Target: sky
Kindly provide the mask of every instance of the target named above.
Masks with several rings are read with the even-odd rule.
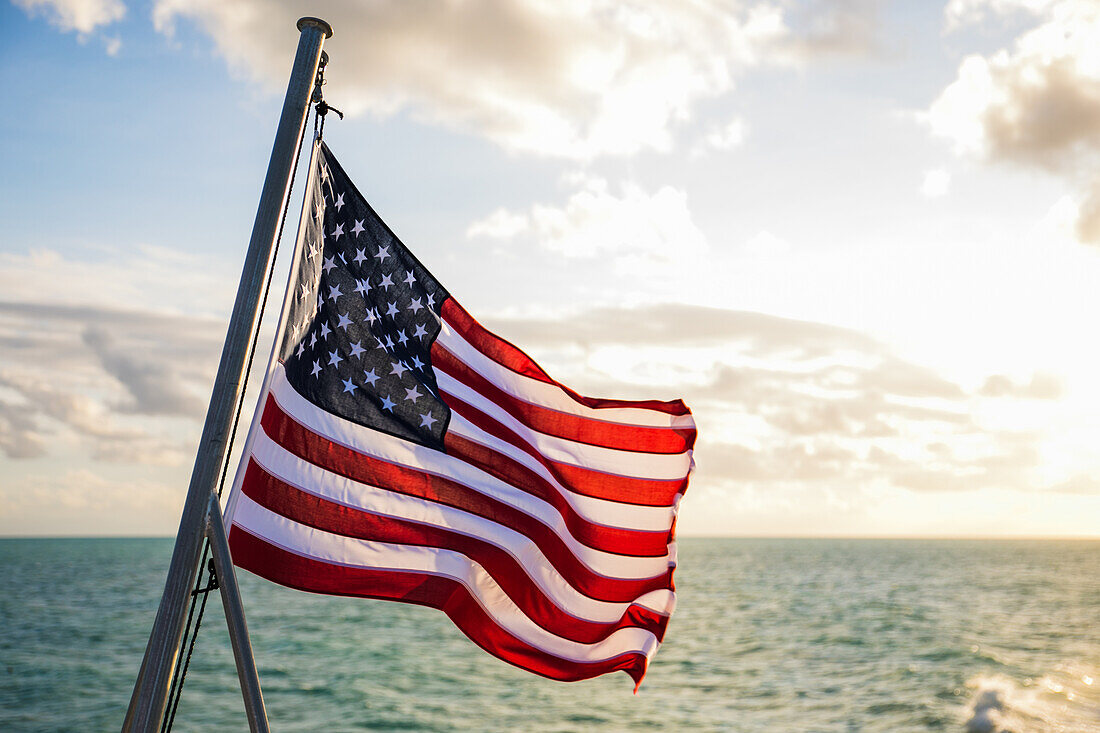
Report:
[[[325,98],[348,117],[328,120],[325,139],[377,211],[466,309],[581,393],[602,397],[686,399],[699,427],[695,472],[677,521],[680,536],[1100,537],[1100,357],[1095,322],[1100,310],[1100,6],[1090,0],[761,0],[617,2],[602,0],[376,0],[369,3],[313,2],[307,11],[333,24]],[[255,211],[305,4],[274,0],[11,0],[0,12],[0,286],[0,535],[168,535],[175,532]]]

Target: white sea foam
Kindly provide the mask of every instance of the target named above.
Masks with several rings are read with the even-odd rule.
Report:
[[[967,687],[972,691],[968,703],[965,729],[967,733],[1073,733],[1100,732],[1100,686],[1095,683],[1094,669],[1082,664],[1058,665],[1052,674],[1036,679],[1028,678],[1020,682],[1002,674],[980,675],[967,681]]]

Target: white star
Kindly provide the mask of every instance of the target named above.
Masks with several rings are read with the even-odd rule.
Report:
[[[400,378],[409,369],[402,361],[396,361],[392,366],[391,375],[396,375]]]
[[[344,204],[344,197],[343,193],[340,193],[337,198],[335,204],[335,208],[339,211]]]
[[[328,299],[334,302],[341,296],[343,295],[338,285],[334,285],[329,288],[329,292]]]
[[[382,409],[390,411],[393,414],[395,404],[388,396],[382,398]]]
[[[309,259],[314,259],[318,255],[320,251],[318,247],[316,242],[310,242]]]
[[[336,228],[333,230],[332,235],[336,242],[344,233],[342,224],[337,224]]]
[[[379,284],[379,286],[384,288],[388,293],[389,287],[393,286],[393,282],[391,277],[389,274],[385,274]]]
[[[344,328],[346,332],[346,330],[352,323],[350,319],[347,315],[343,314],[339,314],[339,320],[337,326],[339,328]]]
[[[406,388],[406,401],[417,402],[415,401],[424,395],[419,393],[417,386],[414,385],[412,389]]]
[[[321,367],[318,361],[314,361],[312,370],[310,375],[316,377],[319,372],[321,371]]]
[[[390,256],[388,252],[388,247],[379,247],[379,251],[374,257],[380,260],[380,262],[384,261],[388,257]]]
[[[343,394],[350,392],[354,395],[355,390],[357,389],[357,385],[354,384],[350,378],[341,380],[344,386]]]
[[[397,339],[398,343],[403,345],[408,341],[408,337],[403,329],[398,331],[398,337]]]
[[[362,225],[364,220],[356,220],[353,228],[352,233],[357,237],[365,229]]]
[[[322,339],[326,339],[331,332],[331,330],[327,322],[323,322],[321,328],[321,335]]]
[[[336,259],[333,257],[328,257],[323,259],[323,264],[322,269],[327,275],[330,270],[336,267],[334,260]]]
[[[413,313],[417,313],[421,309],[424,307],[420,298],[413,298],[410,303],[410,308]]]
[[[301,292],[301,296],[303,300],[308,296],[308,292],[309,292],[307,287],[304,283],[300,285]]]
[[[317,334],[318,333],[314,332],[311,335],[310,345],[311,349],[316,343],[317,339]]]
[[[344,359],[339,355],[338,351],[333,351],[329,352],[329,361],[328,365],[333,365],[338,367],[339,362]]]
[[[295,355],[299,357],[303,354],[305,349],[305,345],[304,341],[299,342],[298,348]]]
[[[435,295],[431,293],[428,293],[427,296],[428,307],[434,307],[435,303]]]
[[[384,346],[388,350],[392,349],[394,345],[392,341],[388,335],[385,338]]]
[[[391,302],[388,307],[386,314],[388,316],[396,316],[399,312],[396,306],[396,304]]]
[[[421,370],[425,364],[416,356],[414,356],[412,362],[413,360],[413,367],[418,370]]]
[[[342,252],[338,252],[337,255],[341,260],[344,266],[346,267],[347,265],[347,260]]]
[[[428,336],[424,325],[418,324],[412,336],[415,338],[419,337],[422,338]]]
[[[407,277],[402,281],[411,286],[416,283],[416,279],[411,271],[407,275]]]
[[[430,429],[432,425],[436,420],[429,411],[427,414],[420,415],[421,421],[420,427],[427,427]]]
[[[361,358],[360,355],[366,351],[361,345],[361,341],[357,341],[350,344],[351,348],[350,356],[355,357]]]
[[[323,195],[319,201],[318,201],[314,211],[315,218],[319,221],[323,219],[325,208],[325,204]]]
[[[327,166],[321,165],[320,168],[320,173],[322,182],[327,182],[329,174],[328,171]]]
[[[368,324],[373,324],[377,319],[377,313],[372,309],[368,309],[367,314],[367,318]]]
[[[367,383],[373,387],[375,383],[379,378],[376,374],[373,368],[370,370],[363,373],[365,374],[364,378]]]
[[[357,280],[357,284],[354,292],[358,293],[365,297],[365,294],[370,291],[370,285],[368,280]]]
[[[364,249],[357,248],[355,257],[352,259],[358,264],[360,264],[368,258],[365,254]]]

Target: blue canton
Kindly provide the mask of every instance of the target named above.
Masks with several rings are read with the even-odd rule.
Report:
[[[451,412],[439,397],[429,351],[441,328],[439,313],[448,293],[405,247],[359,193],[323,142],[311,178],[300,259],[280,353],[288,380],[300,394],[325,411],[370,428],[440,449]]]

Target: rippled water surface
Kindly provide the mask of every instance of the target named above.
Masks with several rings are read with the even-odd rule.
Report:
[[[392,603],[314,596],[281,588],[241,572],[241,585],[273,731],[444,730],[1015,731],[1100,731],[1100,542],[741,540],[683,539],[680,546],[679,609],[638,696],[625,673],[572,685],[547,681],[503,664],[474,647],[440,612]],[[163,583],[172,544],[167,540],[0,540],[0,731],[119,729]],[[211,600],[177,719],[176,730],[242,730],[246,725],[219,601]]]

